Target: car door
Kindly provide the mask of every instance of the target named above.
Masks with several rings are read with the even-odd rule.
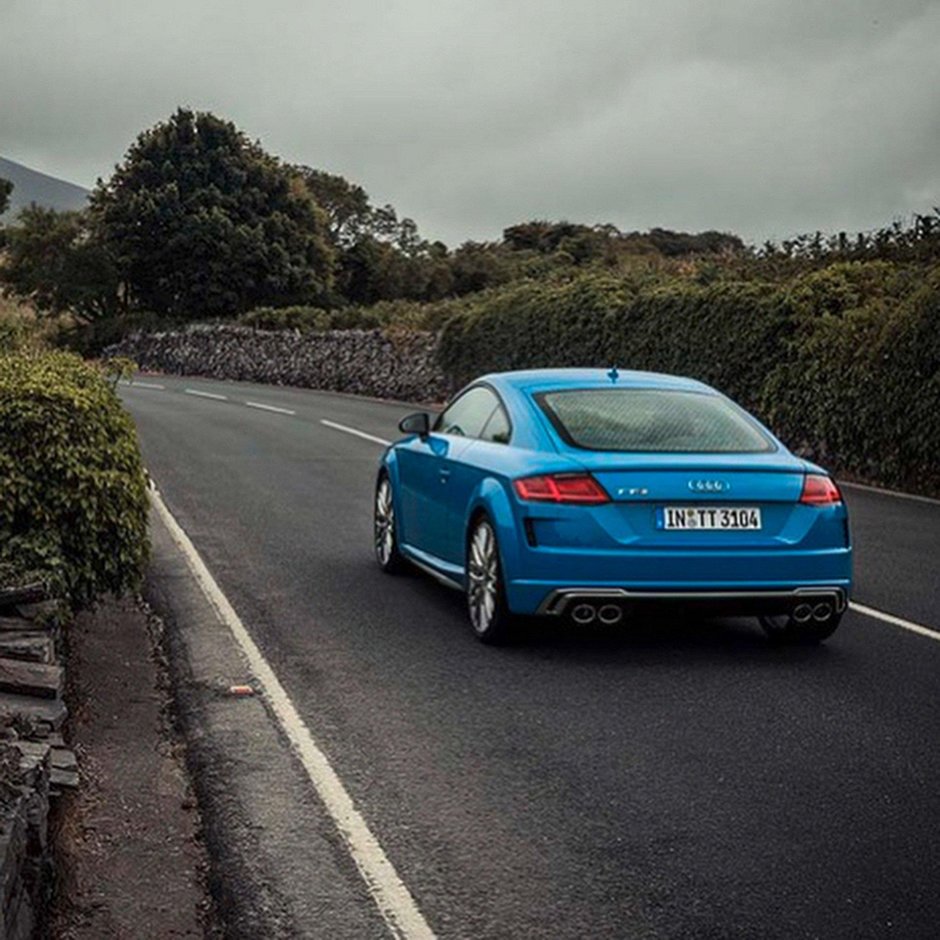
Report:
[[[494,393],[484,386],[474,386],[462,393],[440,414],[427,438],[423,441],[417,438],[408,444],[403,455],[401,487],[405,535],[408,544],[438,558],[462,565],[462,553],[459,561],[454,561],[452,524],[454,495],[471,487],[467,469],[461,462],[461,456],[482,431],[498,403]]]
[[[467,440],[465,446],[451,451],[444,464],[445,479],[442,488],[442,558],[451,564],[463,566],[465,561],[465,528],[467,512],[470,501],[489,464],[487,457],[492,446],[503,447],[508,443],[511,430],[508,417],[496,394],[487,386],[478,386],[473,404],[475,410],[470,428],[475,432],[472,440]]]

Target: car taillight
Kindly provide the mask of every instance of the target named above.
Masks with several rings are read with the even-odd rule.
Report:
[[[514,487],[520,499],[527,501],[578,504],[599,504],[609,502],[610,498],[606,492],[590,474],[571,474],[540,475],[514,480]]]
[[[836,504],[842,501],[841,493],[831,477],[819,474],[806,474],[800,499],[801,503],[812,505],[821,506]]]

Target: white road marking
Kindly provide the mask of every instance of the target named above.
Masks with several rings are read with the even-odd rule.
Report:
[[[150,389],[165,390],[165,386],[161,384],[137,381],[133,381],[128,384],[133,387],[147,388]]]
[[[249,401],[243,402],[246,406],[282,414],[290,415],[292,416],[296,414],[296,411],[285,408]]]
[[[855,602],[850,602],[849,607],[856,612],[872,618],[879,619],[885,622],[940,642],[940,631],[931,629],[927,627]]]
[[[186,388],[184,391],[186,394],[218,400],[228,400],[228,396],[220,394]]]
[[[905,499],[933,504],[940,505],[940,500],[930,497],[918,494],[914,494],[867,485],[839,480],[838,485],[845,488],[854,489]]]
[[[387,440],[367,433],[360,430],[325,419],[321,419],[320,423],[326,426],[361,438],[387,447],[391,442]]]
[[[203,592],[244,653],[252,673],[278,722],[294,748],[313,786],[333,820],[392,935],[406,940],[433,940],[434,935],[409,890],[399,876],[324,753],[318,746],[281,683],[228,600],[214,579],[189,538],[173,517],[159,493],[155,490],[150,494],[153,504],[185,558]]]

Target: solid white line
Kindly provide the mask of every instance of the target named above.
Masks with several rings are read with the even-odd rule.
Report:
[[[433,940],[434,935],[412,895],[399,876],[325,755],[316,743],[281,683],[228,600],[214,579],[187,535],[174,518],[158,492],[150,492],[153,504],[185,558],[203,592],[240,647],[278,722],[293,746],[311,782],[333,820],[386,923],[394,936],[413,940]]]
[[[322,418],[320,423],[331,428],[350,434],[375,443],[386,446],[390,444],[390,441],[344,425]]]
[[[186,394],[218,400],[228,400],[228,396],[224,395],[187,388],[184,390]]]
[[[137,381],[133,381],[128,384],[134,387],[146,388],[150,389],[165,390],[165,386],[160,384]]]
[[[839,480],[837,484],[841,487],[860,490],[893,497],[928,503],[936,505],[940,505],[940,499],[938,499],[918,494],[914,494],[867,485]]]
[[[291,415],[295,415],[296,411],[280,407],[249,401],[243,402],[246,406],[282,414]]]
[[[853,610],[866,616],[874,618],[940,642],[940,631],[931,629],[921,625],[855,602],[850,602],[849,607]]]

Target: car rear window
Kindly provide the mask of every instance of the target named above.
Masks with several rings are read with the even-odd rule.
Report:
[[[720,396],[705,393],[654,389],[576,389],[543,393],[536,396],[537,401],[560,435],[567,443],[580,448],[599,451],[709,453],[737,453],[769,451],[773,449],[772,442],[744,412]]]

